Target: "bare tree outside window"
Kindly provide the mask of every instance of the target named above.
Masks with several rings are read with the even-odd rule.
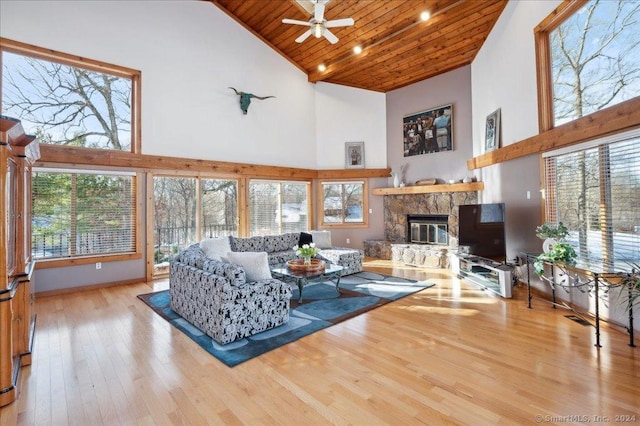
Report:
[[[640,91],[640,1],[612,1],[592,0],[550,34],[555,126],[638,96]]]
[[[2,51],[2,113],[21,119],[27,133],[37,135],[42,143],[126,151],[131,151],[131,118],[132,80],[125,78]]]

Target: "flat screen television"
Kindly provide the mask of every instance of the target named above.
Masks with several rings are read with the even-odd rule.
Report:
[[[459,232],[458,239],[460,247],[467,247],[467,250],[470,254],[494,260],[503,263],[506,259],[505,226],[505,207],[504,203],[495,203],[493,204],[483,204],[459,205]]]

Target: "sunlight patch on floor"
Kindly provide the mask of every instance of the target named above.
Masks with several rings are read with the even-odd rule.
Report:
[[[442,307],[422,306],[416,305],[407,306],[399,307],[399,309],[414,312],[429,314],[449,315],[469,317],[470,316],[474,316],[480,313],[480,311],[475,309],[457,308]]]

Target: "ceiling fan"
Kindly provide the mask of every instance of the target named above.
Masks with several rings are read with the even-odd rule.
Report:
[[[354,18],[349,18],[327,21],[324,17],[325,6],[331,0],[295,0],[305,9],[314,16],[308,22],[291,19],[283,19],[282,22],[286,24],[300,25],[309,27],[309,29],[295,40],[297,43],[301,43],[313,34],[317,38],[323,36],[332,44],[337,43],[338,39],[328,28],[341,27],[354,25]]]

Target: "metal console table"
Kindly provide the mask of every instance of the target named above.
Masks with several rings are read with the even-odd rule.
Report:
[[[579,259],[572,265],[561,263],[543,262],[550,267],[550,274],[540,276],[541,280],[549,284],[552,292],[552,302],[553,308],[559,306],[570,310],[584,318],[584,313],[578,311],[564,302],[558,303],[556,299],[556,288],[574,288],[584,293],[594,293],[595,311],[593,315],[594,323],[590,324],[595,328],[596,341],[595,346],[600,349],[600,298],[601,292],[608,293],[611,288],[621,287],[627,272],[621,268],[615,268],[611,265],[602,263],[586,262]],[[527,269],[527,300],[528,308],[531,308],[531,267],[539,254],[532,253],[520,253],[526,259]],[[634,347],[633,308],[630,304],[628,308],[628,325],[626,329],[629,335],[629,346]],[[632,285],[628,283],[627,288],[629,300],[632,295]]]

